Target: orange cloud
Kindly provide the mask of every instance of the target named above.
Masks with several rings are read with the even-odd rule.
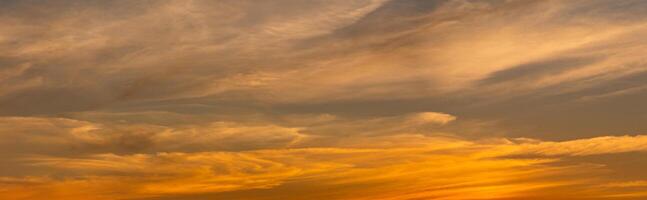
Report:
[[[420,198],[443,199],[519,199],[528,198],[546,191],[549,195],[554,188],[577,187],[581,184],[610,186],[586,176],[598,173],[588,165],[554,165],[560,162],[560,158],[501,158],[500,155],[513,155],[505,148],[510,148],[510,144],[491,145],[455,140],[446,140],[435,145],[411,147],[402,146],[398,147],[373,149],[369,148],[314,148],[248,151],[240,152],[163,153],[127,155],[100,154],[87,157],[71,158],[40,156],[25,158],[25,162],[59,172],[76,174],[74,178],[52,179],[46,177],[18,179],[14,181],[5,181],[5,199],[19,194],[28,199],[48,198],[53,199],[82,199],[90,195],[100,199],[160,197],[172,195],[181,199],[183,195],[213,195],[254,190],[281,191],[287,185],[305,183],[314,184],[318,191],[302,195],[316,199],[331,195],[335,198],[366,199],[411,199]],[[534,152],[533,148],[558,150],[567,149],[567,145],[580,146],[578,141],[568,141],[552,147],[547,147],[551,142],[539,143],[532,147],[527,144],[517,144],[514,148]],[[621,195],[616,193],[590,187],[585,195]],[[242,193],[235,193],[249,199],[261,199],[261,196],[246,196]],[[618,153],[614,150],[593,150],[598,153]],[[338,188],[333,192],[323,188]],[[429,138],[429,142],[441,140]],[[40,188],[32,191],[26,188]],[[573,176],[560,178],[565,175]]]

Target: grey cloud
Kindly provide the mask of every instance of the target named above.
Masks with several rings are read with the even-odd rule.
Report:
[[[478,81],[479,84],[487,85],[507,82],[520,81],[530,81],[533,79],[541,77],[545,77],[558,74],[571,69],[585,66],[593,63],[599,60],[601,58],[580,58],[576,57],[570,58],[558,58],[551,60],[542,60],[538,62],[524,64],[508,68],[504,70],[495,72],[486,78]]]
[[[299,123],[271,119],[291,115],[318,115],[327,113],[349,121],[341,126],[315,124],[306,132],[315,135],[336,135],[394,131],[388,129],[403,121],[360,125],[365,121],[426,111],[450,113],[462,119],[435,130],[472,132],[467,135],[510,134],[516,136],[533,136],[564,139],[645,129],[643,109],[635,107],[646,98],[643,89],[584,104],[576,100],[642,87],[644,59],[636,53],[644,50],[643,1],[431,1],[396,0],[392,1],[290,1],[278,2],[216,1],[176,1],[136,2],[78,1],[47,2],[4,1],[0,20],[12,26],[0,27],[0,53],[7,54],[0,59],[0,116],[61,116],[99,124],[145,124],[170,128],[219,121],[277,124],[293,127]],[[116,150],[105,147],[102,151],[133,152],[146,151],[152,136],[142,131],[120,135],[114,132]],[[216,147],[226,149],[238,145],[243,149],[256,147],[245,139],[228,138],[234,145]],[[260,146],[275,147],[292,141],[292,135]],[[142,147],[134,147],[126,141],[141,143]],[[350,133],[338,133],[338,129],[347,129]]]
[[[230,2],[183,2],[169,1],[152,4],[140,2],[135,6],[128,6],[124,4],[103,2],[101,7],[89,1],[31,4],[23,2],[5,2],[8,10],[18,10],[32,15],[6,14],[3,19],[19,26],[12,31],[21,36],[6,44],[23,53],[14,53],[6,62],[29,64],[29,69],[15,79],[39,78],[46,86],[15,90],[3,97],[6,107],[15,107],[18,101],[57,108],[35,108],[30,111],[21,112],[8,108],[2,109],[6,115],[52,114],[101,108],[120,102],[147,99],[161,99],[203,96],[233,89],[244,89],[249,86],[241,86],[229,79],[234,76],[253,74],[260,70],[271,70],[275,66],[288,65],[280,55],[283,41],[313,34],[321,34],[337,27],[336,22],[325,19],[327,15],[338,14],[337,9],[354,11],[360,15],[364,8],[371,9],[372,4],[378,5],[379,1],[369,2],[305,3],[293,2],[289,4],[300,9],[288,7],[271,7],[277,4],[259,4],[234,1]],[[91,96],[86,103],[66,102],[62,104],[43,105],[42,95],[60,99],[76,99],[80,96]],[[305,26],[301,33],[286,32],[274,28],[284,26]],[[322,24],[309,24],[303,21],[294,21],[298,16],[320,20]],[[32,19],[47,22],[48,26],[37,26]],[[349,15],[339,19],[340,22],[351,20],[356,16]],[[18,83],[12,83],[7,87],[18,88]],[[49,33],[45,35],[32,35],[24,33]],[[266,63],[273,63],[264,69]],[[210,12],[215,9],[222,12]]]

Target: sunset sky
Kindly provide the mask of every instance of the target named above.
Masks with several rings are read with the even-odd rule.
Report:
[[[641,0],[156,0],[68,0],[1,0],[0,5],[0,199],[5,200],[548,200],[647,200],[647,1]]]

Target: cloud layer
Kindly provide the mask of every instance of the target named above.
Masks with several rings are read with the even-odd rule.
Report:
[[[645,162],[640,160],[647,150],[647,120],[645,67],[647,2],[639,0],[545,0],[368,0],[258,1],[236,0],[204,1],[11,1],[0,1],[0,95],[0,199],[122,199],[127,200],[200,199],[508,199],[644,199]]]

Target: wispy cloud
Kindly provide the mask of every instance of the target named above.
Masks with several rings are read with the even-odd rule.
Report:
[[[647,33],[647,2],[639,0],[550,0],[544,1],[504,0],[288,0],[266,1],[230,0],[208,1],[34,1],[0,1],[0,97],[0,198],[5,199],[318,199],[542,199],[640,199],[647,174],[640,173],[641,161],[629,161],[647,150],[645,105]]]

